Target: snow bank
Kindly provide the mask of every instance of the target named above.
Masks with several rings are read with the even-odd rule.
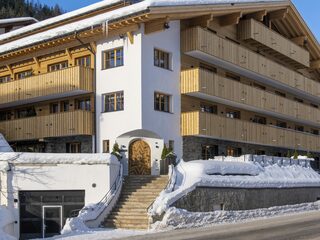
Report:
[[[320,175],[313,170],[310,166],[310,162],[306,160],[292,160],[284,158],[276,158],[263,156],[254,156],[254,161],[248,162],[227,162],[211,160],[208,161],[200,160],[188,162],[181,160],[175,168],[175,173],[176,179],[173,191],[163,190],[158,197],[149,211],[149,215],[160,215],[165,211],[176,201],[188,193],[193,191],[197,187],[214,187],[237,188],[282,188],[305,187],[320,187]]]
[[[81,164],[119,164],[118,159],[114,155],[110,154],[77,154],[55,153],[24,153],[8,152],[6,153],[0,153],[0,161],[11,162],[17,164]]]
[[[284,215],[290,214],[294,214],[302,212],[309,211],[320,210],[320,201],[312,203],[308,203],[293,205],[282,206],[260,209],[251,210],[235,211],[225,211],[203,212],[189,212],[183,209],[178,209],[173,207],[168,209],[165,214],[162,221],[154,223],[151,227],[155,230],[167,229],[174,229],[196,227],[202,227],[208,225],[230,223],[248,221],[254,219],[261,218],[265,218]]]
[[[0,153],[3,152],[13,152],[12,148],[10,146],[2,134],[0,134]]]
[[[31,45],[52,39],[56,37],[61,36],[90,28],[97,25],[106,23],[110,21],[146,10],[151,7],[179,6],[206,5],[226,4],[233,3],[247,3],[276,2],[284,2],[280,0],[169,0],[146,0],[141,2],[92,17],[49,30],[43,32],[1,45],[0,48],[0,53],[3,53],[17,49],[22,47]],[[51,21],[53,23],[70,18],[72,16],[78,15],[87,11],[82,9],[69,13],[69,15],[62,15],[59,17],[54,18],[34,24],[0,36],[0,41],[13,36],[18,35],[24,32],[32,31],[50,24]],[[87,8],[91,11],[95,9],[92,5]],[[110,1],[104,1],[99,4],[109,4]]]
[[[5,229],[9,224],[13,224],[14,222],[14,218],[10,211],[4,206],[0,206],[0,240],[15,240],[16,238],[12,237],[14,236],[8,235],[5,231]]]

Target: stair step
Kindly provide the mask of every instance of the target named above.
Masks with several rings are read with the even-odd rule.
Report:
[[[111,224],[109,223],[113,224],[117,224],[122,225],[126,224],[131,225],[131,224],[142,225],[148,226],[148,219],[141,220],[141,219],[134,220],[134,219],[109,219],[104,223]]]

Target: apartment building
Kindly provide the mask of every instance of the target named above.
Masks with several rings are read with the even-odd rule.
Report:
[[[178,157],[187,160],[208,159],[218,155],[264,154],[278,156],[286,156],[296,151],[302,154],[308,153],[318,158],[320,150],[320,111],[319,107],[320,93],[320,46],[292,3],[286,0],[246,0],[233,2],[210,0],[203,2],[193,0],[157,1],[116,1],[106,1],[54,18],[0,36],[0,129],[16,151],[61,152],[110,152],[114,143],[118,142],[123,156],[122,160],[126,174],[160,174],[162,169],[161,152],[165,144],[176,152]]]

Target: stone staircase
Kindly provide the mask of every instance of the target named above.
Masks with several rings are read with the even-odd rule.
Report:
[[[109,216],[105,220],[103,224],[105,227],[112,228],[139,229],[148,229],[149,224],[149,220],[147,212],[148,208],[163,189],[164,189],[168,182],[168,176],[127,176],[124,181],[122,191],[119,200]]]

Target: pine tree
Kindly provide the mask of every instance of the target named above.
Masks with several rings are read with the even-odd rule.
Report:
[[[55,5],[54,7],[50,7],[47,5],[43,5],[38,2],[31,1],[27,0],[0,0],[0,19],[8,18],[23,17],[33,17],[39,20],[43,20],[52,17],[60,15],[64,12],[59,5]]]

